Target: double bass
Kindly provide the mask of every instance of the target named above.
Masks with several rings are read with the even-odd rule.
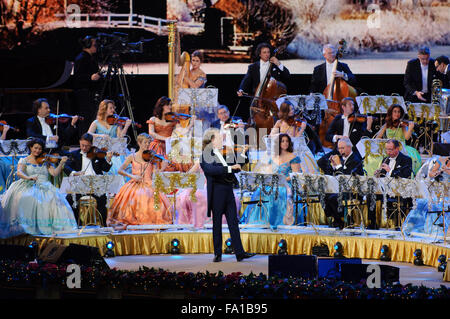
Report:
[[[274,66],[271,62],[263,81],[259,83],[250,106],[250,115],[257,131],[258,145],[259,149],[261,145],[265,144],[262,142],[263,134],[260,134],[259,129],[263,128],[267,129],[267,134],[269,134],[274,125],[274,116],[277,116],[278,112],[278,108],[276,101],[281,95],[285,95],[287,92],[286,85],[271,76],[271,71]]]
[[[326,141],[325,137],[328,129],[335,116],[342,113],[340,105],[340,101],[344,98],[349,97],[355,98],[357,95],[356,89],[348,84],[344,79],[339,77],[337,79],[334,75],[337,69],[339,59],[342,58],[346,46],[346,42],[343,38],[339,43],[339,46],[337,50],[336,57],[334,61],[329,83],[323,92],[323,94],[327,101],[328,110],[325,110],[325,114],[319,129],[319,137],[323,146],[333,148],[333,143]]]

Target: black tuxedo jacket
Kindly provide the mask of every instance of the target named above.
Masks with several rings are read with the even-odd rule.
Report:
[[[422,73],[420,64],[420,60],[417,58],[411,60],[407,63],[406,72],[405,70],[404,80],[405,94],[404,96],[406,100],[410,100],[414,99],[414,91],[422,91]],[[428,72],[427,83],[428,93],[431,93],[431,87],[433,79],[436,78],[436,71],[434,63],[434,59],[430,59],[428,66]]]
[[[391,174],[391,178],[392,177],[411,178],[412,170],[412,159],[408,156],[405,155],[400,152],[397,157],[395,166]],[[385,177],[387,172],[383,169],[380,175],[381,177]],[[389,157],[386,157],[382,159],[384,163],[388,158]]]
[[[333,174],[334,175],[350,175],[354,173],[358,175],[364,175],[362,158],[361,157],[358,153],[353,152],[347,160],[343,163],[343,159],[340,155],[341,160],[341,164],[342,166],[338,169],[336,169],[332,168]]]
[[[235,173],[240,172],[237,170],[233,170],[232,173],[228,173],[228,167],[224,166],[217,157],[214,153],[211,153],[211,157],[205,158],[205,154],[203,154],[201,164],[200,164],[206,178],[207,182],[207,216],[210,217],[213,210],[213,208],[218,210],[221,207],[216,207],[218,200],[213,197],[213,191],[216,184],[226,185],[227,189],[227,193],[229,191],[233,192],[233,186],[238,182]],[[243,159],[239,153],[236,159],[228,158],[224,158],[227,162],[228,166],[232,166],[237,163],[241,164],[242,167],[247,160],[248,159]],[[204,152],[208,152],[207,150]]]
[[[349,137],[354,147],[360,141],[363,136],[372,137],[373,133],[369,132],[366,127],[366,123],[360,123],[356,121],[350,124]],[[342,114],[338,114],[333,120],[328,129],[326,135],[325,139],[328,141],[333,143],[333,135],[343,135],[344,129],[344,119],[342,119]]]
[[[91,78],[92,74],[97,73],[99,70],[98,64],[94,57],[88,53],[83,50],[76,58],[74,62],[73,84],[75,89],[95,89],[97,81],[92,81]]]
[[[45,143],[46,139],[46,136],[42,135],[42,126],[40,122],[37,117],[38,116],[33,116],[27,120],[26,124],[26,128],[27,136],[30,137],[41,138]],[[58,136],[59,134],[58,144],[58,148],[64,145],[66,141],[68,141],[70,137],[77,133],[76,128],[72,126],[70,122],[68,124],[64,125],[59,124],[59,129]],[[53,134],[56,135],[56,130],[54,125],[50,125]]]
[[[69,176],[73,171],[78,172],[82,170],[82,156],[80,150],[75,150],[68,154],[69,158],[64,167],[64,172]],[[108,163],[105,159],[93,159],[92,162],[92,166],[94,170],[97,175],[101,175],[105,172],[108,172],[113,165]]]
[[[328,82],[326,71],[326,62],[325,62],[315,67],[312,76],[310,90],[311,93],[323,93],[327,85],[327,80]],[[346,72],[348,79],[347,83],[352,86],[356,86],[356,79],[347,64],[345,63],[338,62],[337,71]]]
[[[239,89],[249,94],[254,94],[257,88],[260,81],[260,61],[258,61],[249,65],[248,70],[246,74],[240,84]],[[269,71],[272,77],[286,85],[289,79],[290,73],[285,65],[282,72],[277,65],[273,65]]]

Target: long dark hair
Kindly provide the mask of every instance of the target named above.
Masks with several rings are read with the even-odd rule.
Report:
[[[42,139],[38,138],[33,138],[26,143],[27,147],[31,155],[31,149],[35,144],[39,144],[42,148],[42,150],[41,155],[45,148],[45,143]]]
[[[161,120],[162,120],[163,110],[163,109],[165,105],[169,105],[171,103],[171,99],[166,96],[161,96],[156,103],[154,108],[153,115]]]
[[[278,155],[280,155],[282,150],[281,148],[281,144],[283,137],[287,137],[289,142],[289,145],[286,151],[292,153],[293,153],[293,143],[291,138],[288,134],[282,133],[281,133],[275,141],[275,149],[278,149]]]
[[[280,120],[288,121],[289,117],[289,114],[291,109],[291,105],[293,105],[288,101],[284,101],[280,106],[280,108],[278,114]]]
[[[404,117],[405,113],[405,112],[401,106],[402,105],[397,104],[393,104],[388,108],[387,113],[385,120],[386,124],[386,128],[393,128],[391,127],[397,128],[400,123],[400,120]],[[397,120],[393,120],[392,116],[394,108],[399,108],[400,110],[400,118]]]

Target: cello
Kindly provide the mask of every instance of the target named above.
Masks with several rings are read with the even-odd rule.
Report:
[[[257,137],[258,149],[260,145],[264,145],[262,141],[263,134],[260,134],[260,129],[267,129],[267,134],[268,136],[274,125],[274,116],[277,116],[278,108],[276,101],[281,95],[285,95],[287,92],[286,85],[271,76],[271,71],[274,66],[271,62],[263,81],[259,83],[252,101],[250,105],[250,115],[257,131]],[[277,52],[275,49],[275,56]]]
[[[326,141],[325,137],[328,129],[335,116],[342,113],[340,105],[340,101],[344,98],[349,97],[355,98],[357,95],[356,89],[348,84],[344,79],[339,77],[337,79],[334,75],[337,69],[339,59],[342,58],[346,45],[346,41],[343,39],[339,41],[339,46],[337,50],[336,57],[334,61],[329,83],[323,93],[327,101],[328,110],[325,110],[325,114],[319,129],[319,137],[323,146],[333,148],[333,143]]]

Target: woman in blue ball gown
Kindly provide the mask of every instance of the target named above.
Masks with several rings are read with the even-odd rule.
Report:
[[[65,197],[60,191],[49,182],[49,174],[56,176],[60,174],[68,157],[62,157],[59,163],[56,167],[46,163],[39,164],[37,160],[42,153],[45,146],[44,141],[37,139],[33,139],[27,144],[30,151],[30,155],[19,160],[17,171],[17,175],[20,179],[12,183],[4,195],[1,202],[3,211],[0,215],[0,238],[6,238],[16,236],[24,233],[34,235],[50,235],[58,231],[76,231],[77,225],[71,208]]]
[[[272,229],[276,229],[280,225],[291,225],[294,223],[293,208],[293,202],[291,197],[290,190],[283,186],[278,187],[278,197],[275,196],[275,189],[269,197],[263,193],[262,200],[268,202],[263,204],[267,210],[263,209],[263,214],[266,213],[269,225]],[[289,174],[292,172],[301,172],[300,165],[301,161],[293,152],[293,143],[288,134],[280,134],[278,139],[276,139],[276,143],[275,150],[279,151],[270,159],[265,173],[278,174],[283,175],[289,181]],[[254,224],[265,224],[264,217],[261,221],[259,209],[255,204],[247,206],[241,219],[241,223]],[[252,201],[258,200],[260,196],[260,190],[258,189],[252,195]],[[269,191],[271,187],[267,187],[266,190]],[[304,222],[300,220],[297,222]]]

